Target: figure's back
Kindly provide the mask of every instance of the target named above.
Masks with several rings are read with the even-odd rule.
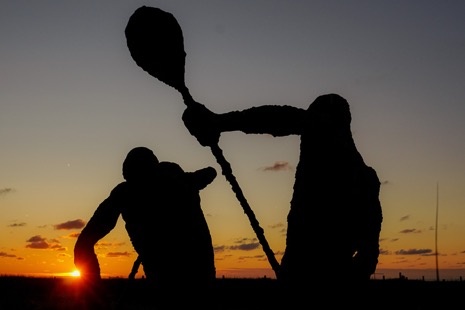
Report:
[[[320,278],[347,275],[351,272],[352,257],[357,250],[362,238],[374,238],[377,242],[381,221],[381,209],[378,198],[379,181],[374,170],[365,164],[354,143],[350,129],[351,118],[348,104],[340,97],[321,96],[309,107],[307,127],[301,138],[301,150],[300,159],[296,172],[296,181],[294,187],[294,194],[288,219],[287,245],[282,269],[294,275]]]
[[[146,276],[152,278],[156,281],[180,281],[175,279],[179,277],[188,277],[192,279],[215,277],[214,259],[211,235],[200,205],[199,190],[189,183],[185,173],[177,164],[162,162],[157,173],[157,177],[144,184],[128,184],[129,197],[123,209],[122,216],[126,223],[126,228],[136,251],[141,256]]]

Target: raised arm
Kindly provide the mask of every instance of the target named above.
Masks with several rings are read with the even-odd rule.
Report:
[[[254,107],[241,111],[235,111],[219,115],[219,124],[221,132],[230,131],[241,131],[248,134],[270,134],[274,136],[300,135],[305,121],[306,110],[289,106],[266,105],[262,106]]]
[[[216,178],[217,174],[216,170],[212,167],[207,167],[200,169],[193,172],[187,172],[186,174],[191,183],[197,190],[201,190],[203,189],[212,182]]]
[[[177,163],[163,161],[159,163],[157,170],[158,174],[162,176],[165,180],[171,179],[173,180],[183,178],[183,182],[187,181],[191,187],[199,191],[203,189],[212,182],[216,178],[217,174],[216,170],[212,167],[208,167],[202,168],[192,172],[185,172]]]
[[[248,134],[270,134],[274,136],[301,135],[306,118],[306,110],[290,106],[285,106],[267,105],[255,107],[240,111],[235,111],[222,114],[216,114],[207,109],[203,104],[190,105],[183,114],[183,120],[190,133],[196,137],[202,145],[207,146],[217,143],[221,133],[229,131],[241,131]]]

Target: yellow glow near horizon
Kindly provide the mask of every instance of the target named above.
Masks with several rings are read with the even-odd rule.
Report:
[[[80,277],[80,271],[76,269],[76,270],[73,271],[69,273],[71,275],[69,276],[76,277]]]

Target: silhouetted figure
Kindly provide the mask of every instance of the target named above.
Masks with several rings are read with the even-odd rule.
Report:
[[[125,226],[134,248],[139,255],[147,280],[154,286],[153,297],[157,304],[181,302],[191,297],[206,298],[216,276],[213,247],[210,232],[202,210],[199,192],[214,180],[217,174],[215,168],[209,167],[192,172],[186,172],[177,164],[169,162],[160,162],[150,149],[143,147],[138,147],[131,150],[124,161],[122,172],[126,181],[117,185],[99,206],[79,236],[74,249],[74,261],[84,280],[90,283],[98,283],[100,279],[100,269],[97,257],[94,251],[94,245],[114,228],[120,214],[125,222]],[[196,290],[203,290],[204,296],[199,296]]]
[[[230,131],[241,131],[248,134],[270,134],[274,136],[300,135],[300,159],[296,169],[294,189],[289,213],[285,253],[282,259],[278,278],[290,292],[306,291],[301,297],[310,299],[317,296],[307,289],[335,290],[335,284],[344,281],[351,284],[367,282],[376,269],[379,253],[379,237],[382,220],[382,210],[379,198],[380,183],[375,170],[365,164],[353,141],[350,127],[351,117],[349,106],[345,99],[334,93],[318,97],[306,110],[289,106],[263,106],[221,114],[215,114],[202,105],[190,105],[183,114],[183,119],[186,126],[202,145],[207,146],[218,142],[220,133]],[[340,289],[348,289],[343,284]]]
[[[125,34],[129,50],[134,61],[147,73],[179,91],[183,98],[184,103],[188,106],[197,104],[191,95],[185,83],[185,78],[184,74],[186,53],[184,49],[183,35],[181,27],[173,15],[158,8],[143,6],[135,11],[131,16],[125,29]],[[279,268],[279,264],[265,237],[264,232],[242,191],[233,173],[230,165],[218,144],[210,144],[211,151],[220,167],[223,174],[229,183],[250,223],[275,273]]]

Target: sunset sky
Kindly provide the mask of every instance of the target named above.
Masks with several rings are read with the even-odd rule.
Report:
[[[193,97],[215,112],[220,113],[266,104],[283,104],[306,108],[318,95],[337,93],[349,101],[352,115],[352,133],[356,144],[366,163],[376,170],[382,183],[380,196],[384,218],[381,234],[381,252],[376,276],[404,273],[417,269],[435,269],[435,208],[439,205],[438,238],[439,266],[443,278],[465,276],[465,1],[367,1],[275,1],[222,0],[178,1],[32,1],[16,0],[0,2],[0,274],[53,275],[66,274],[74,270],[73,251],[77,236],[98,205],[122,179],[121,166],[128,151],[137,146],[150,147],[161,160],[178,162],[188,172],[212,165],[219,172],[215,181],[201,192],[202,206],[214,241],[217,276],[238,277],[274,276],[266,257],[242,209],[209,149],[201,146],[188,132],[181,119],[185,106],[178,92],[149,75],[135,64],[127,49],[124,29],[131,14],[142,5],[158,7],[174,14],[183,30],[186,58],[186,83]],[[285,248],[286,221],[299,152],[299,136],[276,138],[265,135],[247,135],[238,132],[222,134],[219,143],[279,262]],[[120,218],[116,228],[96,246],[103,277],[128,276],[136,256]],[[314,218],[308,221],[326,221],[331,230],[331,219]]]

